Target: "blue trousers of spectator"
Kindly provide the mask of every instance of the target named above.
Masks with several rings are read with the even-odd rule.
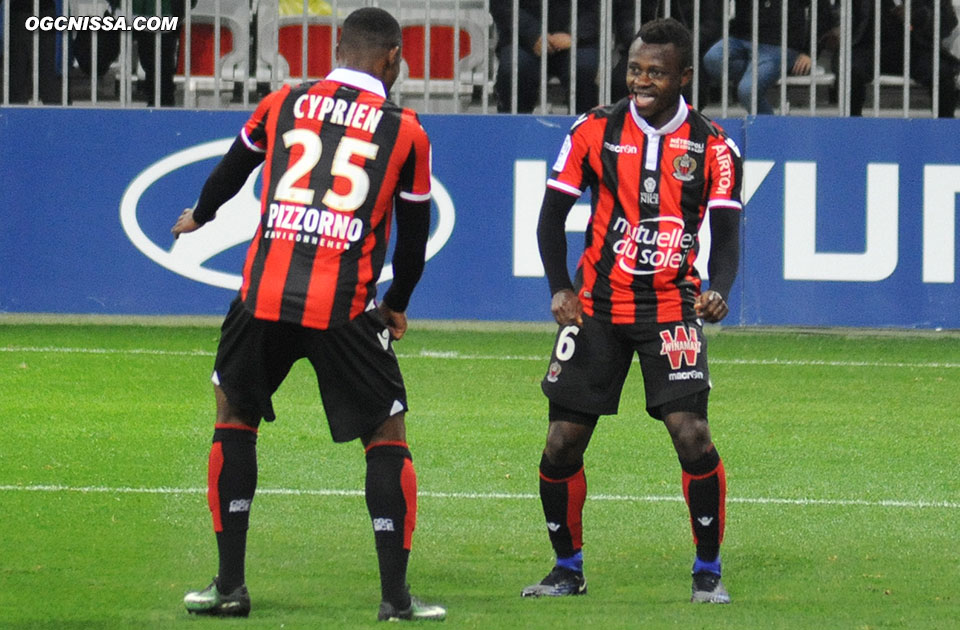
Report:
[[[577,51],[575,107],[578,114],[598,105],[599,89],[596,81],[599,62],[599,50],[595,47],[578,47]],[[519,113],[531,113],[538,102],[540,83],[540,68],[541,58],[522,48],[518,52],[518,91],[517,96]],[[499,112],[511,112],[512,80],[512,46],[508,44],[498,49],[498,66],[495,87]],[[565,88],[569,88],[570,70],[570,50],[547,55],[547,77],[558,77]]]
[[[743,106],[749,109],[751,103],[753,82],[752,57],[752,42],[731,37],[728,39],[729,57],[729,78],[737,85],[737,100]],[[757,64],[757,83],[758,89],[757,114],[774,114],[773,109],[766,98],[766,93],[770,87],[774,85],[781,75],[781,46],[761,43],[758,45]],[[723,40],[714,44],[703,57],[703,65],[706,73],[717,86],[722,83],[723,60]],[[799,55],[798,51],[788,48],[786,59],[788,74]]]

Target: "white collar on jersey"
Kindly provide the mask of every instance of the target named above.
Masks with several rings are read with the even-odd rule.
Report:
[[[380,80],[373,76],[364,72],[347,68],[336,68],[326,76],[326,80],[334,81],[347,84],[357,88],[375,93],[382,97],[386,98],[386,93],[383,84]]]
[[[682,94],[679,100],[678,108],[675,114],[671,120],[661,128],[657,129],[653,127],[642,117],[638,114],[635,104],[631,98],[630,103],[630,111],[634,120],[643,133],[648,136],[655,135],[664,135],[675,132],[683,123],[686,119],[688,111],[687,104]]]

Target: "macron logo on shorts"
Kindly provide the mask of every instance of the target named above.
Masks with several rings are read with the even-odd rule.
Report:
[[[394,521],[389,518],[373,518],[373,527],[375,532],[380,532],[384,531],[391,532],[395,531],[394,525]]]

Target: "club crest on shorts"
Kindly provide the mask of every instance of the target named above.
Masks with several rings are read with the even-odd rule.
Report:
[[[684,362],[691,367],[696,365],[698,356],[701,350],[702,343],[699,339],[697,330],[679,325],[674,328],[673,334],[668,330],[659,331],[662,342],[660,354],[667,356],[672,370],[680,369]]]
[[[558,377],[561,372],[562,368],[559,362],[555,361],[550,364],[546,378],[547,382],[555,383],[558,381]]]

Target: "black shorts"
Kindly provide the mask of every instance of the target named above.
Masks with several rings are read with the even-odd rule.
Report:
[[[699,322],[677,322],[662,324],[617,325],[604,323],[584,315],[582,327],[572,325],[559,327],[548,371],[541,384],[544,393],[554,404],[587,414],[610,415],[617,414],[621,392],[635,351],[639,357],[644,383],[647,413],[662,420],[661,405],[690,397],[692,411],[705,412],[705,401],[693,395],[711,388],[707,359],[707,344]]]
[[[240,409],[254,412],[268,421],[275,419],[271,398],[296,361],[306,357],[316,372],[320,394],[332,437],[337,442],[350,441],[371,432],[392,415],[407,410],[405,388],[389,332],[377,310],[368,310],[345,325],[325,330],[313,329],[290,323],[259,320],[247,311],[239,299],[235,299],[223,323],[212,381],[221,387],[230,403]]]

